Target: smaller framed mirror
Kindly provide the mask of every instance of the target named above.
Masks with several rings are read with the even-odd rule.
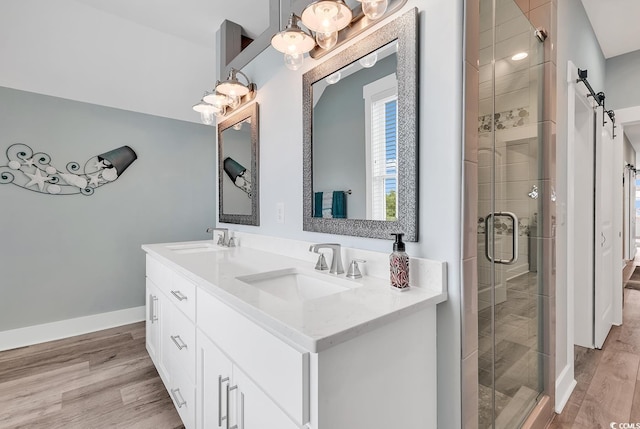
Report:
[[[218,171],[219,193],[219,222],[252,225],[259,225],[259,185],[258,181],[259,145],[259,130],[258,103],[254,103],[247,107],[227,118],[218,124]]]

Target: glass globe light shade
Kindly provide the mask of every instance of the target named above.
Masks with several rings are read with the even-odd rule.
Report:
[[[312,3],[305,8],[302,14],[301,18],[306,27],[315,32],[322,31],[327,32],[327,28],[331,31],[338,31],[346,27],[352,21],[352,10],[345,4],[343,0],[319,0]]]
[[[329,32],[316,32],[316,41],[319,47],[326,50],[333,48],[337,44],[338,38],[338,31],[331,31]]]
[[[229,104],[229,97],[225,95],[217,93],[215,91],[207,95],[202,100],[210,104],[219,109],[222,109]]]
[[[202,123],[210,125],[214,122],[214,117],[219,109],[212,105],[204,101],[200,101],[199,103],[193,106],[193,110],[200,113]]]
[[[211,125],[214,121],[215,116],[213,112],[212,111],[210,112],[201,112],[201,119],[202,123],[207,125]]]
[[[362,6],[363,12],[367,18],[374,20],[380,18],[386,11],[388,4],[388,0],[357,0],[362,2]]]
[[[302,66],[304,59],[304,55],[300,53],[294,53],[290,54],[285,52],[284,57],[284,61],[287,68],[291,70],[297,70]]]

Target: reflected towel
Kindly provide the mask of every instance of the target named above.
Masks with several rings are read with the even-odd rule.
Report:
[[[331,192],[323,192],[322,205],[322,217],[325,218],[332,218],[332,216],[333,197]]]
[[[334,191],[332,197],[332,218],[346,218],[346,195],[344,191]]]

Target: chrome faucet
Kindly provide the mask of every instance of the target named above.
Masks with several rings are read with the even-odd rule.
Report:
[[[219,231],[224,234],[219,235],[218,242],[217,240],[217,245],[225,247],[234,247],[235,243],[233,238],[229,238],[229,233],[228,228],[213,228],[209,227],[206,231],[208,233],[215,233],[215,231]]]
[[[331,267],[329,272],[333,274],[340,274],[344,273],[342,262],[341,251],[341,245],[336,243],[321,243],[321,244],[310,245],[309,251],[316,253],[320,253],[318,249],[327,248],[332,249],[332,256]]]

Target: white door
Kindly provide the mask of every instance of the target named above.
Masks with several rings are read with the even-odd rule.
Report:
[[[569,143],[569,164],[567,217],[568,231],[568,279],[573,290],[574,312],[574,344],[584,347],[593,348],[593,297],[594,277],[593,273],[594,259],[594,138],[595,116],[593,99],[587,96],[588,92],[584,85],[578,83],[575,87],[575,98],[570,101],[574,108],[575,115],[570,134],[574,137]]]
[[[596,348],[601,348],[612,326],[613,314],[613,271],[614,267],[613,258],[613,198],[614,193],[613,160],[613,143],[611,122],[608,116],[604,115],[606,122],[603,126],[603,107],[598,107],[596,117],[596,197],[595,262],[594,339],[593,343]]]

